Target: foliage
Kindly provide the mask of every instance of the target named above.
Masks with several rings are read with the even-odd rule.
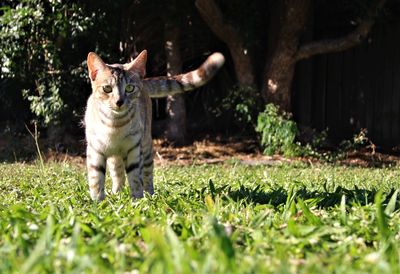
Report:
[[[254,130],[258,114],[261,108],[260,104],[262,101],[259,94],[254,88],[250,87],[241,87],[237,86],[230,89],[227,94],[215,108],[211,109],[211,112],[217,117],[228,115],[231,115],[233,118],[233,124],[237,127],[243,130],[250,131]]]
[[[367,134],[368,133],[366,129],[361,129],[358,133],[354,134],[352,138],[343,140],[340,143],[334,150],[328,150],[324,147],[324,143],[326,143],[328,138],[328,130],[325,130],[319,133],[314,135],[311,143],[306,144],[301,147],[302,155],[312,157],[328,162],[335,162],[342,159],[346,158],[349,152],[350,153],[363,148],[369,149],[373,155],[376,147],[368,137]]]
[[[233,163],[229,165],[170,167],[155,170],[156,195],[132,202],[127,187],[120,195],[110,195],[101,203],[97,204],[90,201],[84,170],[67,164],[57,164],[45,165],[43,169],[33,165],[11,164],[0,164],[0,239],[1,273],[71,273],[315,273],[398,273],[400,250],[398,239],[400,217],[398,195],[400,168],[361,169],[319,165],[312,168],[303,164],[267,166],[245,166]],[[106,189],[110,190],[110,182],[107,178]]]
[[[277,153],[282,153],[287,156],[292,156],[300,154],[300,145],[294,142],[298,132],[297,125],[291,118],[290,114],[283,111],[281,112],[278,107],[273,104],[268,104],[263,112],[258,115],[256,131],[260,133],[260,142],[264,149],[264,153],[270,155]]]
[[[0,33],[0,41],[2,68],[2,78],[9,78],[20,77],[23,82],[34,82],[35,86],[34,90],[26,89],[23,94],[31,103],[31,110],[38,116],[43,118],[45,123],[55,119],[59,119],[58,115],[62,112],[65,107],[63,100],[59,97],[61,82],[59,75],[62,68],[60,55],[61,53],[57,44],[66,38],[67,33],[78,33],[87,27],[84,23],[88,21],[79,13],[79,9],[71,10],[76,15],[77,19],[71,21],[63,15],[67,10],[67,6],[58,1],[25,0],[16,5],[11,5],[2,7],[3,14],[0,18],[2,29]],[[77,22],[81,23],[78,25],[72,25]]]
[[[367,136],[368,132],[367,129],[362,128],[358,133],[354,134],[353,138],[350,140],[344,140],[339,144],[340,149],[347,151],[348,150],[355,149],[359,149],[359,148],[368,144],[373,145],[373,144],[369,139]]]
[[[373,154],[375,150],[375,145],[367,138],[367,129],[361,129],[359,133],[354,134],[353,138],[343,140],[334,150],[325,147],[328,140],[328,129],[321,132],[314,132],[311,141],[306,143],[295,142],[300,134],[297,127],[296,122],[291,119],[291,115],[285,112],[280,112],[279,108],[272,104],[268,104],[263,112],[259,114],[256,131],[260,133],[260,140],[261,144],[264,148],[264,154],[271,155],[277,153],[281,153],[287,156],[303,156],[316,158],[328,162],[334,162],[346,157],[347,153],[365,147],[371,149]]]
[[[30,103],[30,109],[44,124],[60,122],[66,112],[70,115],[84,104],[85,93],[82,92],[82,87],[87,83],[83,61],[88,51],[87,45],[91,43],[95,45],[97,40],[89,41],[94,36],[93,28],[100,28],[107,24],[98,22],[105,19],[105,15],[100,12],[96,13],[79,1],[59,1],[23,0],[21,1],[6,1],[2,5],[0,15],[0,49],[1,71],[0,77],[9,81],[19,82],[24,96]],[[98,30],[96,39],[102,39],[103,32]]]

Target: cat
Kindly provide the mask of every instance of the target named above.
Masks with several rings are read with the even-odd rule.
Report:
[[[109,170],[112,181],[112,193],[118,193],[124,185],[126,173],[132,198],[142,198],[145,190],[150,194],[154,194],[153,179],[153,147],[151,135],[151,98],[164,97],[191,90],[203,85],[210,80],[224,63],[224,56],[220,53],[214,53],[197,69],[187,73],[169,77],[161,77],[145,78],[147,55],[147,51],[143,50],[138,56],[129,63],[121,64],[106,64],[97,54],[90,52],[87,58],[88,71],[92,89],[92,93],[87,102],[84,120],[87,148],[87,172],[90,196],[93,200],[102,201],[105,197],[104,185],[106,170],[106,165]]]

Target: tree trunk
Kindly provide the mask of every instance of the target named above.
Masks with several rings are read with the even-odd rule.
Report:
[[[125,1],[125,5],[122,6],[126,7],[122,9],[120,19],[121,24],[120,31],[120,39],[118,47],[121,54],[127,62],[137,54],[134,41],[132,35],[133,18],[132,18],[134,10],[137,5],[136,1]]]
[[[310,0],[285,0],[282,7],[278,4],[274,6],[278,15],[277,20],[279,20],[278,27],[277,40],[272,53],[268,55],[269,59],[266,66],[264,79],[262,89],[262,94],[266,102],[278,105],[283,111],[291,111],[291,86],[296,62],[295,57],[299,43],[300,38],[307,21],[307,17],[311,2]]]
[[[166,111],[168,116],[167,121],[165,134],[168,141],[174,145],[180,146],[186,143],[186,111],[184,98],[182,94],[172,96],[168,96],[167,99]],[[165,23],[165,47],[167,66],[167,75],[170,76],[181,73],[182,63],[179,44],[180,34],[180,28],[176,24],[170,23]]]
[[[213,0],[196,0],[195,4],[201,16],[216,36],[228,46],[234,64],[235,72],[240,87],[254,87],[256,86],[253,68],[250,56],[248,50],[244,46],[243,40],[238,31],[224,20],[223,15],[219,8]]]

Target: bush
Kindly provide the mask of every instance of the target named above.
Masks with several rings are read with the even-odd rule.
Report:
[[[83,61],[86,57],[87,51],[96,49],[100,39],[106,41],[105,34],[109,31],[108,22],[104,22],[105,13],[100,11],[101,4],[91,5],[82,1],[58,1],[28,0],[14,1],[8,0],[1,4],[0,15],[0,64],[1,69],[0,76],[0,84],[4,82],[11,83],[18,83],[18,90],[8,90],[8,93],[20,93],[29,102],[31,111],[34,115],[35,120],[41,121],[43,125],[56,124],[61,121],[65,122],[65,118],[77,120],[80,113],[75,113],[83,108],[87,94],[83,90],[88,89],[85,64]],[[107,48],[107,43],[103,43]]]
[[[261,104],[262,100],[258,92],[254,88],[250,87],[239,87],[237,86],[230,89],[225,97],[221,101],[218,106],[211,110],[216,117],[225,116],[231,117],[230,119],[235,127],[252,134],[257,122],[257,116],[261,109]]]
[[[281,153],[287,156],[296,156],[301,154],[301,146],[297,143],[295,143],[295,139],[298,133],[297,124],[291,119],[291,115],[283,111],[280,111],[278,107],[273,104],[268,104],[263,112],[259,113],[257,123],[256,132],[260,133],[261,140],[260,141],[266,155],[271,155],[277,153]]]

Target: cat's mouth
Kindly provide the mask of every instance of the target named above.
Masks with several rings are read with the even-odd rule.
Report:
[[[115,107],[110,106],[110,109],[109,107],[111,114],[115,117],[124,116],[133,109],[133,107],[132,105],[129,109],[127,106]]]
[[[125,114],[127,112],[127,108],[123,107],[118,107],[120,108],[110,108],[110,109],[113,114],[120,115]]]

